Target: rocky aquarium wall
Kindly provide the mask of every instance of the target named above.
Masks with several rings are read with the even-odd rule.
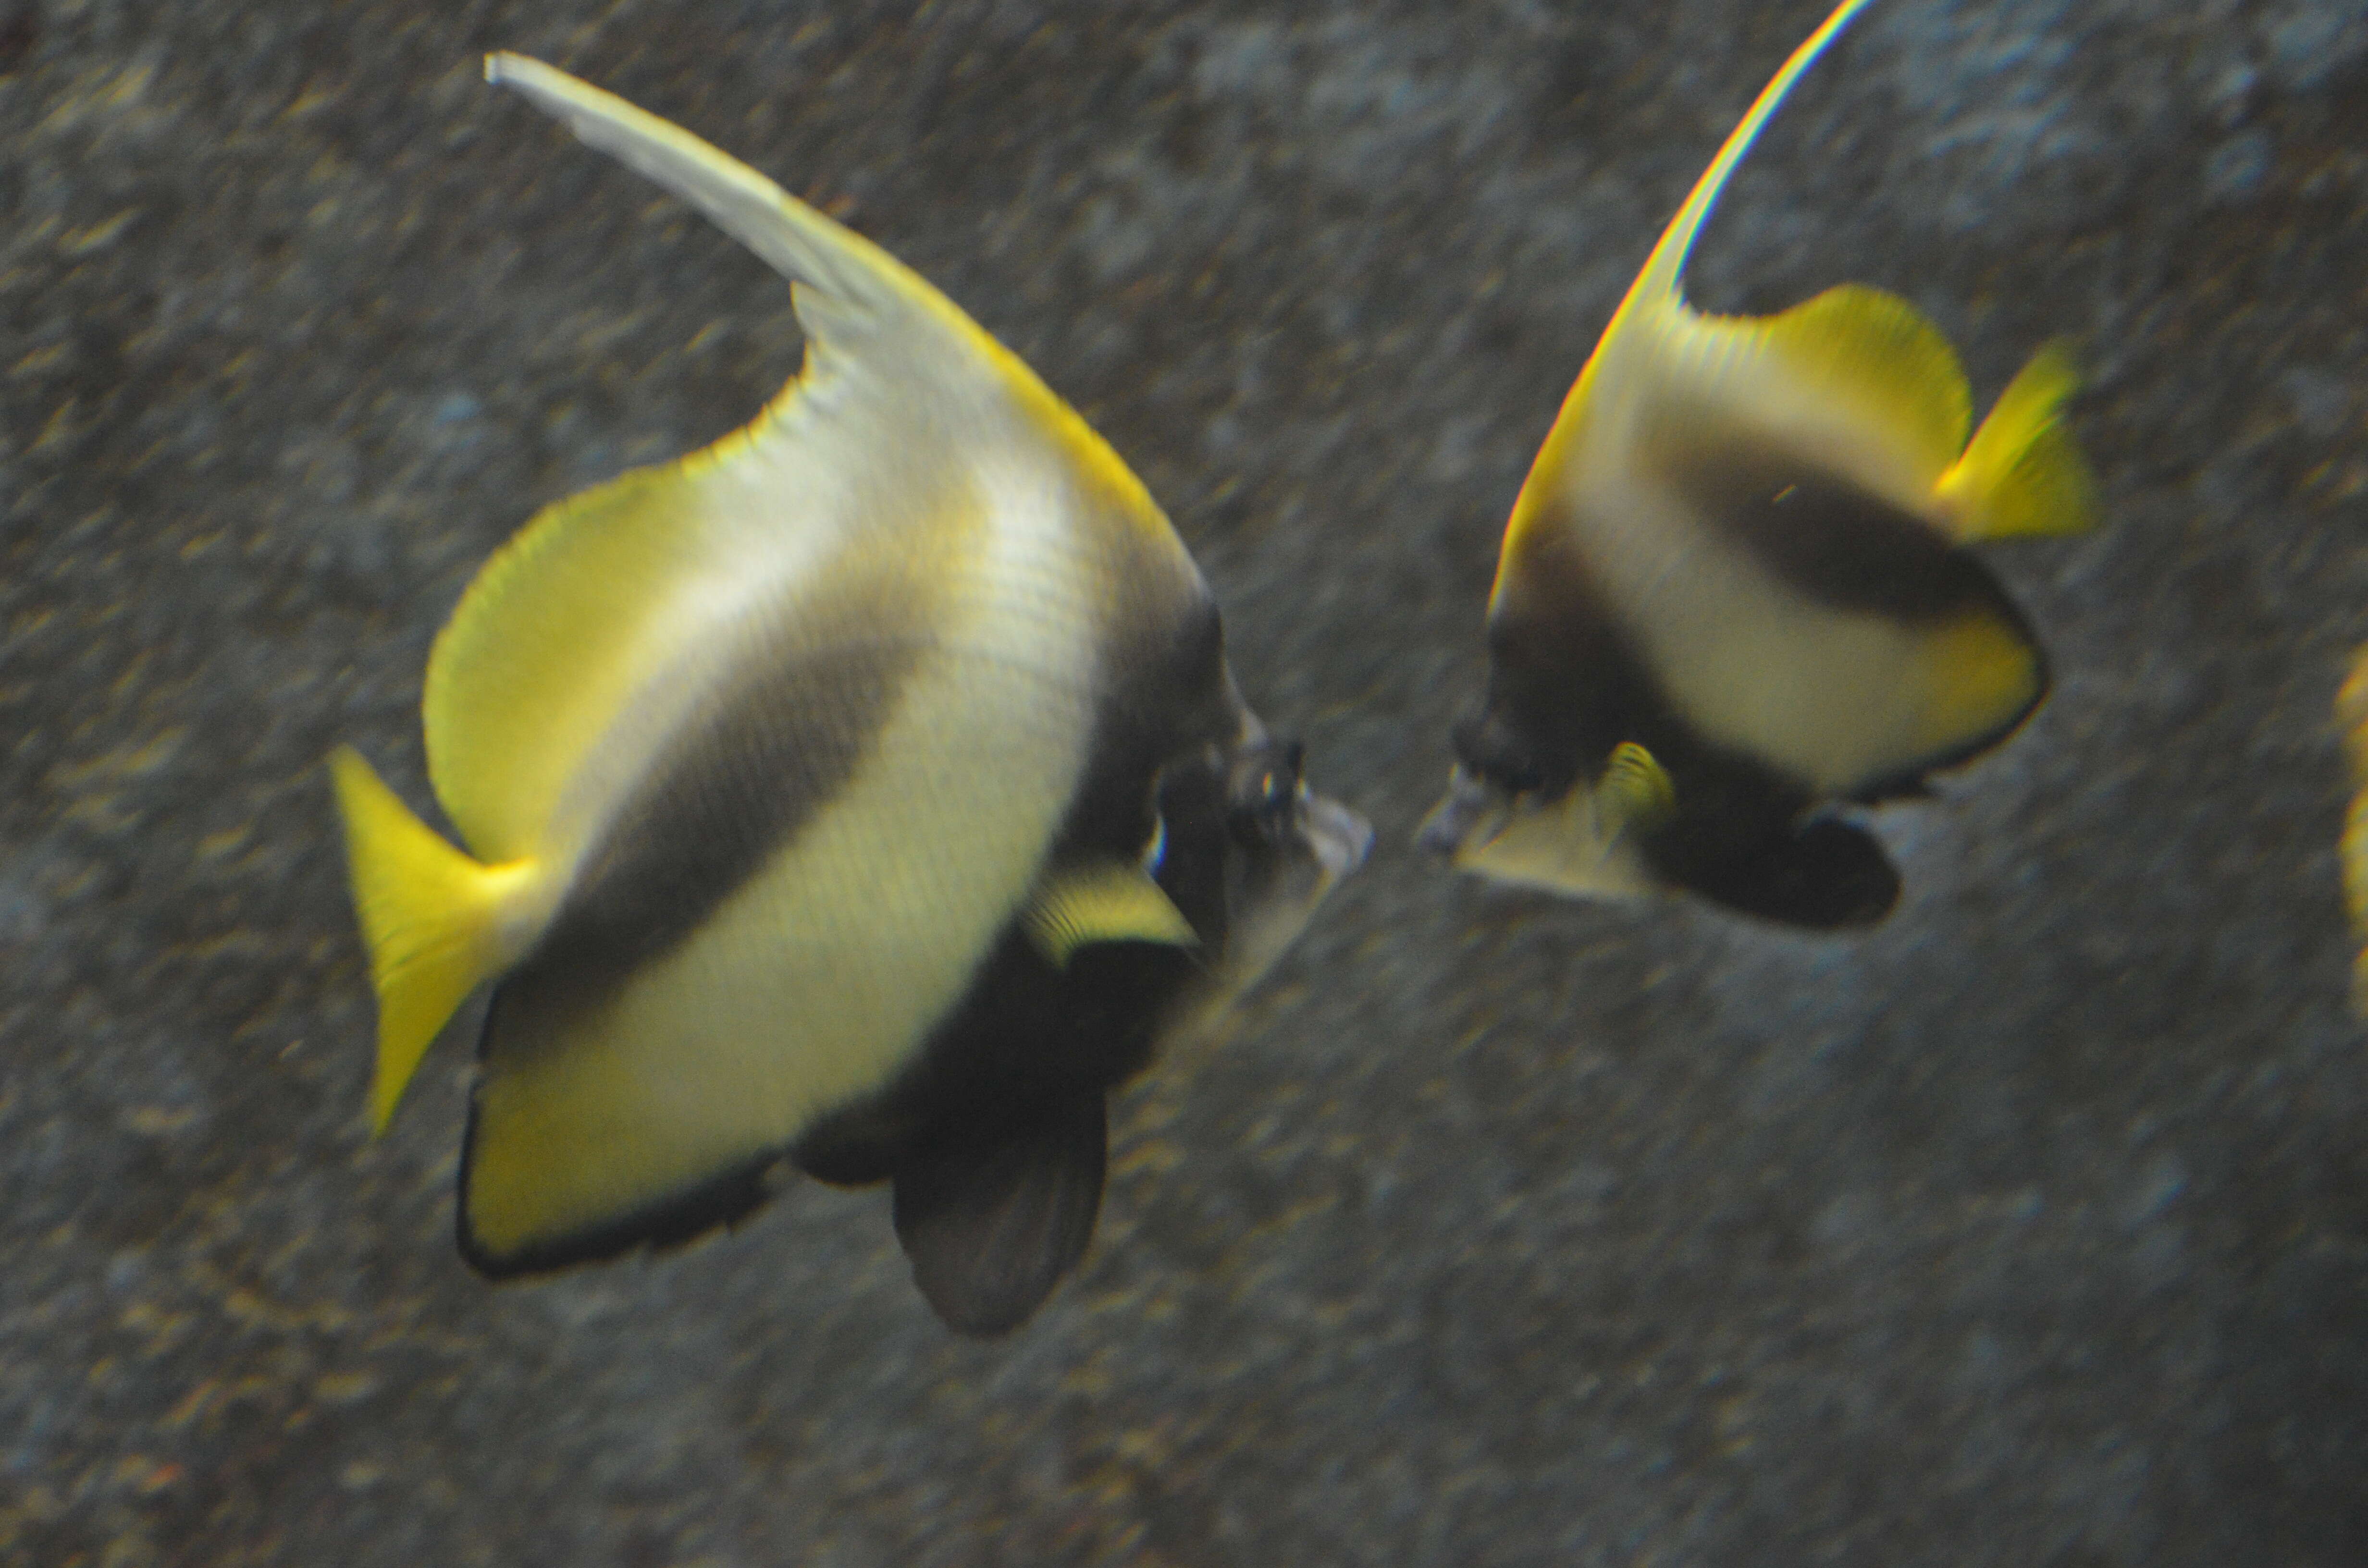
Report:
[[[2089,377],[2070,419],[2100,477],[2100,528],[1983,550],[2050,653],[2053,695],[2006,744],[1864,821],[1902,871],[1898,908],[1863,931],[1804,935],[1677,895],[1583,903],[1454,875],[1412,847],[1485,675],[1482,622],[1508,510],[1558,405],[1665,221],[1822,4],[1148,0],[475,0],[470,4],[0,0],[0,1562],[15,1565],[1282,1563],[2343,1568],[2368,1560],[2368,1042],[2353,1016],[2336,846],[2351,789],[2332,702],[2368,620],[2368,10],[2355,0],[1881,0],[1802,84],[1723,201],[1688,274],[1704,310],[1771,312],[1847,279],[1904,294],[1959,347],[1981,404],[2045,341],[2069,338]],[[915,1290],[880,1191],[791,1180],[746,1223],[681,1250],[494,1286],[455,1250],[452,1188],[473,1069],[465,1038],[436,1048],[385,1137],[367,1126],[374,1012],[324,758],[351,742],[427,812],[418,707],[428,644],[479,565],[541,505],[741,426],[800,364],[789,291],[705,221],[482,80],[489,49],[542,57],[700,133],[906,260],[1044,376],[1145,480],[1211,581],[1247,701],[1306,744],[1310,778],[1374,821],[1376,848],[1218,1034],[1169,1054],[1113,1100],[1108,1194],[1083,1267],[1008,1339],[951,1335]]]

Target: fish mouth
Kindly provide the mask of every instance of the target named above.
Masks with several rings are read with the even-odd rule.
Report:
[[[1303,830],[1309,848],[1322,869],[1326,886],[1356,871],[1364,863],[1374,840],[1374,830],[1365,818],[1335,801],[1311,792],[1303,800]]]
[[[1449,791],[1418,827],[1415,840],[1417,850],[1437,859],[1452,862],[1497,837],[1506,825],[1508,801],[1502,791],[1474,778],[1458,767],[1452,778]]]

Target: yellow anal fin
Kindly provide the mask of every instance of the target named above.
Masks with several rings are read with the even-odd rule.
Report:
[[[1647,832],[1673,815],[1677,807],[1676,790],[1666,770],[1646,748],[1634,742],[1624,742],[1615,748],[1596,788],[1596,811],[1606,840],[1619,835]]]
[[[1765,328],[1770,347],[1792,373],[1824,396],[1837,400],[1860,420],[1877,429],[1923,484],[1932,483],[1958,458],[1971,418],[1970,391],[1956,354],[1943,335],[1908,301],[1881,290],[1847,283],[1828,290],[1768,320]]]
[[[486,868],[453,847],[416,817],[351,747],[339,747],[329,761],[344,825],[353,893],[379,1005],[379,1049],[370,1103],[373,1133],[382,1132],[428,1045],[472,991],[516,960],[548,912],[536,908],[534,861]]]
[[[2099,508],[2094,476],[2062,418],[2062,406],[2081,383],[2070,347],[2059,340],[2044,347],[2012,381],[1975,435],[1961,459],[1942,475],[1935,490],[1952,517],[1954,535],[1964,540],[2080,532],[2094,525]]]
[[[1139,862],[1113,859],[1064,869],[1051,875],[1039,887],[1022,915],[1029,938],[1055,968],[1065,968],[1077,949],[1098,942],[1139,941],[1182,947],[1198,946],[1198,934]]]

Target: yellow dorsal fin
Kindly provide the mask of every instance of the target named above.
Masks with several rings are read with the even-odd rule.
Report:
[[[1033,896],[1022,917],[1031,943],[1057,968],[1064,968],[1077,949],[1093,943],[1125,940],[1191,947],[1200,939],[1188,921],[1139,862],[1109,860],[1066,869],[1046,879]]]
[[[329,760],[344,826],[353,893],[381,1013],[377,1061],[370,1096],[372,1132],[382,1132],[427,1047],[470,993],[518,960],[548,920],[552,904],[530,861],[487,868],[459,852],[420,821],[351,747],[340,747]]]
[[[1620,835],[1646,832],[1673,814],[1677,805],[1676,790],[1667,772],[1649,750],[1635,742],[1624,742],[1615,748],[1596,788],[1596,810],[1603,838],[1608,840]]]
[[[1796,84],[1869,1],[1844,0],[1812,36],[1800,45],[1765,86],[1717,153],[1660,237],[1622,307],[1622,314],[1637,300],[1678,296],[1683,267],[1694,242],[1729,179],[1773,114]]]
[[[1970,420],[1970,392],[1957,356],[1942,333],[1907,301],[1884,290],[1849,284],[1834,287],[1766,321],[1767,345],[1795,376],[1848,407],[1859,421],[1884,430],[1923,483],[1936,482],[1959,456]]]
[[[2062,418],[2062,405],[2079,388],[2080,377],[2069,346],[2059,340],[2042,348],[2007,387],[1961,457],[1941,478],[1936,489],[1960,540],[1978,540],[2026,535],[2059,535],[2087,530],[2096,520],[2098,503],[2095,478]]]

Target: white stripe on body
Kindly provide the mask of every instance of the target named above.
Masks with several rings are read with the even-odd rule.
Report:
[[[1923,745],[1931,695],[1924,639],[1917,631],[1879,614],[1839,608],[1800,594],[1638,460],[1636,432],[1647,412],[1641,398],[1622,396],[1618,388],[1637,370],[1617,362],[1597,379],[1577,447],[1559,483],[1558,528],[1567,528],[1631,641],[1683,717],[1709,740],[1755,756],[1819,794],[1840,794],[1916,761]]]
[[[816,1118],[890,1082],[961,997],[994,941],[1030,891],[1082,773],[1090,742],[1098,618],[1067,484],[1049,465],[1011,463],[981,473],[988,526],[966,536],[975,555],[943,568],[955,574],[938,649],[912,675],[849,782],[684,942],[633,974],[587,1032],[549,1060],[488,1074],[484,1125],[503,1127],[472,1174],[481,1216],[502,1213],[506,1190],[530,1189],[534,1238],[565,1233],[648,1203],[798,1136]],[[497,1252],[516,1244],[495,1221],[482,1238]]]

